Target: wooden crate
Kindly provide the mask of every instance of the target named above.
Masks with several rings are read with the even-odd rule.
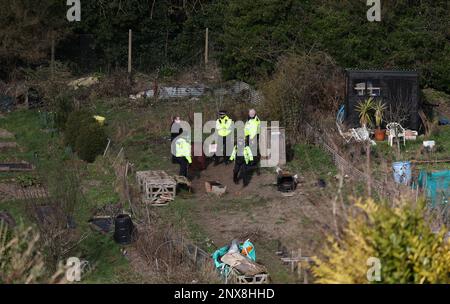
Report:
[[[268,274],[256,274],[258,275],[250,276],[240,275],[236,275],[235,279],[235,283],[238,284],[268,284],[269,282],[269,278]]]
[[[136,174],[137,181],[142,197],[142,202],[156,206],[167,205],[170,201],[174,199],[176,194],[176,189],[177,183],[175,179],[168,175],[165,171],[158,170],[156,171],[138,171]]]

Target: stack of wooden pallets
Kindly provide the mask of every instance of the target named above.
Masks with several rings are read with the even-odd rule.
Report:
[[[157,170],[155,171],[140,171],[136,172],[137,183],[138,183],[142,197],[142,201],[147,204],[154,206],[162,206],[166,205],[175,198],[177,182],[170,176],[164,171]]]

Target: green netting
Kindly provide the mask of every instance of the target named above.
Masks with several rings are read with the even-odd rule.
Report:
[[[450,170],[446,170],[437,172],[428,172],[421,170],[418,181],[418,183],[425,191],[427,198],[431,202],[432,207],[443,206],[448,205],[448,200],[450,196]]]

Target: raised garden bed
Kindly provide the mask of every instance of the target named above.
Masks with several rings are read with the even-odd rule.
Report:
[[[16,163],[0,163],[0,172],[15,172],[32,171],[34,170],[34,166],[32,164],[25,162],[18,162]]]

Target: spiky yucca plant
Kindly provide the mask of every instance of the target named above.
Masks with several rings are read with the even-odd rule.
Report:
[[[375,112],[375,120],[377,128],[380,130],[381,126],[382,121],[383,123],[384,116],[384,112],[386,109],[386,104],[379,100],[379,101],[375,103],[373,108]]]
[[[375,104],[374,100],[371,96],[370,98],[366,99],[363,101],[359,102],[357,106],[356,105],[356,110],[359,114],[360,123],[362,127],[366,128],[369,126],[373,125],[372,117],[372,113],[374,110],[374,104]]]

